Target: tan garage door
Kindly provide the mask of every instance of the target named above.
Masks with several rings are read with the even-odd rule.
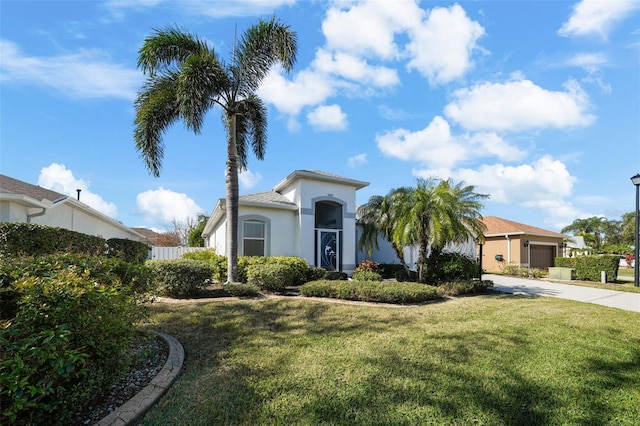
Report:
[[[531,259],[530,266],[534,268],[547,268],[554,265],[554,246],[539,246],[533,245],[530,247],[530,251]]]

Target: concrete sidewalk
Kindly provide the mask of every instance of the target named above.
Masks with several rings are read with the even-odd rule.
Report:
[[[494,281],[494,290],[508,293],[555,297],[602,305],[640,313],[640,293],[632,293],[586,287],[575,285],[562,284],[555,282],[549,282],[541,280],[533,280],[499,275],[487,274],[483,274],[483,279]]]

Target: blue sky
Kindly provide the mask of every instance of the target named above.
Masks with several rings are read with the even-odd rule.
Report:
[[[209,214],[218,199],[224,197],[225,139],[219,110],[211,110],[201,135],[190,134],[179,122],[164,135],[165,155],[160,178],[154,178],[146,170],[133,141],[134,100],[145,79],[136,66],[139,48],[156,27],[177,26],[204,39],[225,58],[230,57],[236,25],[238,35],[260,18],[275,15],[298,33],[298,62],[290,75],[274,68],[258,92],[269,108],[268,144],[264,161],[249,157],[248,170],[241,174],[241,194],[270,190],[295,169],[318,169],[371,183],[356,194],[359,205],[396,187],[414,185],[418,177],[435,177],[475,185],[477,192],[491,195],[481,212],[556,231],[580,217],[603,216],[614,220],[635,208],[635,190],[629,178],[640,171],[640,1],[479,1],[465,2],[261,0],[204,2],[199,0],[25,1],[0,0],[0,173],[74,196],[82,188],[81,200],[126,225],[168,230],[173,220],[184,221],[200,212]]]

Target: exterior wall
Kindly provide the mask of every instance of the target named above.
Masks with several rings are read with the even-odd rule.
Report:
[[[217,254],[226,255],[226,220],[222,220],[214,230],[210,236],[205,240],[205,246],[208,248],[213,248]]]
[[[295,242],[297,238],[297,233],[295,217],[295,212],[287,210],[281,210],[240,207],[239,216],[238,249],[239,247],[239,255],[243,255],[243,227],[242,225],[245,220],[260,220],[266,223],[266,236],[265,256],[298,256]]]
[[[43,209],[29,209],[33,211],[30,211],[26,206],[19,204],[6,201],[2,201],[0,204],[0,221],[5,222],[27,222],[27,216],[30,212],[32,214],[40,211]]]
[[[107,239],[113,238],[134,239],[138,240],[135,236],[125,230],[97,218],[85,212],[63,203],[52,208],[47,208],[44,215],[32,217],[31,223],[48,226],[64,228],[74,231],[97,236]],[[28,222],[28,214],[40,213],[42,208],[28,208],[21,204],[9,202],[2,202],[0,205],[0,221],[13,222]]]
[[[501,271],[506,266],[511,264],[529,268],[531,261],[531,250],[535,247],[553,247],[553,257],[561,255],[562,251],[562,239],[560,238],[520,234],[507,237],[503,236],[487,237],[483,249],[483,255],[482,264],[484,270],[491,272]],[[503,255],[503,261],[495,260],[497,255]],[[525,241],[529,242],[528,247],[525,247]],[[552,264],[547,266],[553,266]]]

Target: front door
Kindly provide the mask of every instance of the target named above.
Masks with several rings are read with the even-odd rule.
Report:
[[[340,246],[339,241],[339,230],[325,229],[317,229],[317,239],[318,243],[317,250],[317,265],[329,271],[335,271],[339,270],[340,260],[340,254],[339,250]]]

